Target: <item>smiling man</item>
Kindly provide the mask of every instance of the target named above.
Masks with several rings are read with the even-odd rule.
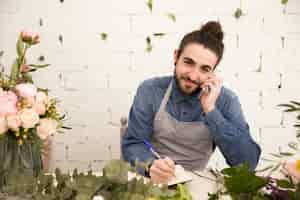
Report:
[[[258,162],[261,151],[260,147],[254,142],[250,134],[249,127],[244,117],[238,97],[230,90],[222,86],[222,80],[214,71],[222,58],[224,49],[223,34],[220,23],[210,21],[197,30],[187,34],[183,38],[178,48],[174,53],[174,60],[175,68],[173,76],[152,78],[145,81],[140,85],[135,96],[133,104],[130,110],[128,128],[122,142],[122,150],[125,159],[133,164],[135,161],[150,162],[148,174],[154,182],[166,182],[173,176],[175,163],[181,165],[188,170],[203,170],[216,147],[220,149],[228,164],[232,166],[247,162],[253,170]],[[150,141],[161,157],[154,156],[145,145],[143,141]]]

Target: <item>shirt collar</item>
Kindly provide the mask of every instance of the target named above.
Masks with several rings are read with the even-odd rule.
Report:
[[[198,89],[190,95],[187,95],[185,94],[180,90],[178,85],[177,84],[176,79],[173,75],[172,82],[173,80],[172,88],[171,97],[176,103],[180,103],[180,102],[184,101],[192,103],[192,102],[197,101],[198,103],[198,97],[200,94],[201,89]]]

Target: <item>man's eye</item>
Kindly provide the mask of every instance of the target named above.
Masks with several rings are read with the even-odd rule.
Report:
[[[205,66],[200,69],[205,72],[210,72],[211,70],[211,68],[209,67],[205,67]]]
[[[184,61],[185,64],[192,64],[192,62],[190,61]]]

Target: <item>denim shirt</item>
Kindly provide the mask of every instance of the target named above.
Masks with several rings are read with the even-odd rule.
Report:
[[[205,114],[203,111],[198,96],[202,94],[200,89],[189,95],[183,94],[179,89],[173,76],[166,77],[157,77],[146,80],[138,87],[129,115],[128,124],[128,128],[122,140],[122,151],[124,159],[133,164],[136,161],[146,162],[147,161],[153,161],[154,157],[144,144],[143,139],[150,141],[153,133],[153,123],[155,115],[159,108],[169,83],[173,78],[172,92],[166,107],[166,111],[179,121],[189,122],[194,121],[201,121],[205,123],[209,129],[213,139],[215,146],[219,148],[225,158],[228,165],[233,166],[247,162],[253,171],[257,165],[261,152],[260,146],[252,139],[249,131],[249,127],[244,117],[238,97],[229,89],[222,87],[221,92],[217,100],[215,110]]]

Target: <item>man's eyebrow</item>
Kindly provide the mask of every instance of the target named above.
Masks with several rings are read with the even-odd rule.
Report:
[[[183,59],[191,62],[196,63],[193,59],[188,57],[184,57]]]

